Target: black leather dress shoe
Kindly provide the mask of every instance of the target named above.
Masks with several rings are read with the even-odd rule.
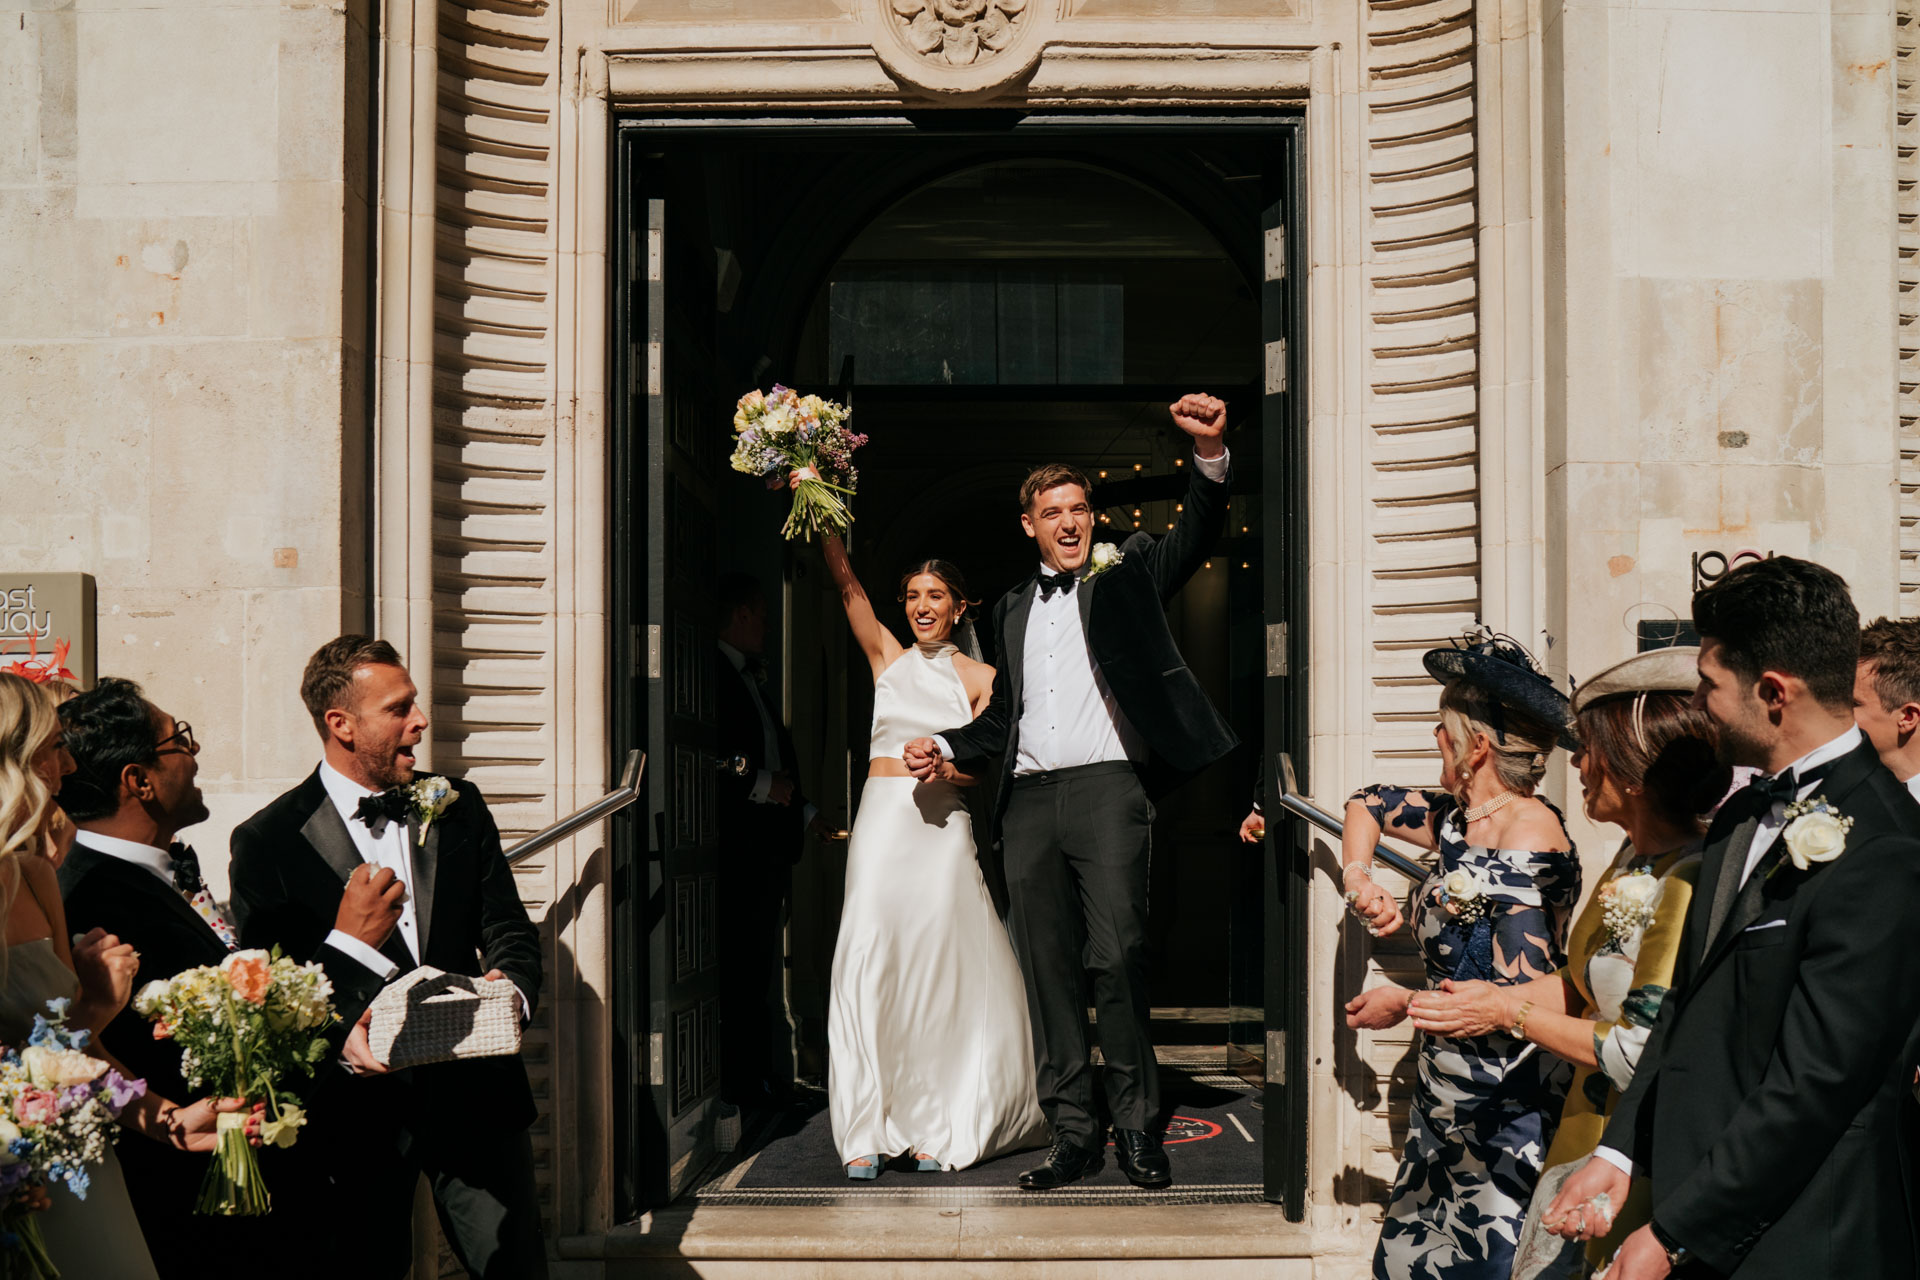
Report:
[[[1048,1191],[1070,1184],[1099,1171],[1104,1163],[1102,1148],[1084,1149],[1063,1138],[1055,1141],[1044,1164],[1021,1175],[1018,1181],[1022,1190]]]
[[[1112,1132],[1117,1161],[1126,1177],[1136,1186],[1144,1188],[1159,1188],[1171,1185],[1170,1164],[1158,1134],[1142,1131],[1117,1128]]]

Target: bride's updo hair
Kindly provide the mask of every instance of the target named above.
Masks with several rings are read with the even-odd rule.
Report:
[[[970,598],[963,575],[956,565],[942,559],[932,558],[915,563],[900,578],[898,600],[904,603],[906,590],[912,579],[923,574],[934,576],[945,585],[957,606],[953,625],[958,626],[968,610],[978,607],[979,602]]]

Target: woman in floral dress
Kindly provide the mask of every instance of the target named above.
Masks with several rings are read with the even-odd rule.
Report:
[[[1647,1185],[1638,1181],[1626,1204],[1610,1206],[1611,1231],[1598,1221],[1593,1244],[1563,1240],[1545,1230],[1541,1219],[1568,1173],[1593,1153],[1617,1099],[1629,1084],[1671,983],[1700,862],[1708,812],[1728,793],[1732,770],[1716,758],[1716,732],[1706,714],[1689,706],[1698,650],[1685,646],[1636,655],[1582,684],[1573,702],[1585,812],[1594,821],[1622,826],[1629,836],[1571,931],[1567,966],[1552,976],[1513,988],[1476,981],[1419,996],[1412,1005],[1412,1024],[1429,1036],[1469,1037],[1512,1024],[1522,1003],[1534,1005],[1525,1025],[1528,1040],[1574,1065],[1574,1079],[1523,1232],[1512,1280],[1575,1280],[1610,1256],[1623,1237],[1648,1220]]]
[[[1580,892],[1580,867],[1558,811],[1534,795],[1552,749],[1567,731],[1568,705],[1516,643],[1494,636],[1427,653],[1426,669],[1445,684],[1436,736],[1442,763],[1441,792],[1371,785],[1348,801],[1343,849],[1343,878],[1350,906],[1378,933],[1391,933],[1401,922],[1398,903],[1370,878],[1371,852],[1382,833],[1437,851],[1434,870],[1412,895],[1411,921],[1425,958],[1429,991],[1476,980],[1505,988],[1552,976],[1561,967],[1567,923]],[[1571,1070],[1526,1039],[1524,1010],[1511,1025],[1467,1038],[1418,1037],[1418,1074],[1403,1157],[1373,1262],[1375,1280],[1507,1280],[1534,1186],[1557,1122]],[[1405,1019],[1415,991],[1391,983],[1363,992],[1346,1006],[1349,1026],[1381,1030]]]

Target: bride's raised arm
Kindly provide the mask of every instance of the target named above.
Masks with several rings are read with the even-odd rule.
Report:
[[[904,650],[897,638],[880,622],[862,585],[852,568],[844,542],[838,535],[828,535],[823,542],[823,549],[828,568],[838,590],[854,639],[868,658],[876,678]]]

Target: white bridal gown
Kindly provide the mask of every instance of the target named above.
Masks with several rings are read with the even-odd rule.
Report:
[[[953,1171],[1003,1153],[1044,1144],[1048,1130],[1038,1105],[1025,987],[1005,929],[994,909],[979,867],[969,815],[957,786],[908,778],[869,777],[849,843],[844,906],[832,968],[829,1097],[833,1133],[841,1160],[925,1152]],[[973,712],[949,644],[909,648],[876,681],[870,758],[899,758],[905,743],[970,721]]]

